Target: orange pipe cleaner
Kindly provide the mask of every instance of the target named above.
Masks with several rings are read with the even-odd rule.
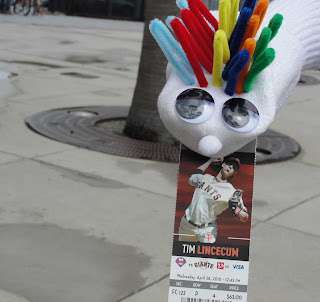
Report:
[[[255,9],[253,13],[253,15],[256,15],[260,17],[260,21],[256,31],[253,36],[254,37],[257,33],[263,21],[267,11],[269,4],[269,0],[260,0]]]
[[[254,51],[256,47],[256,41],[252,38],[250,38],[245,41],[243,48],[244,49],[248,50],[250,54],[250,57],[247,65],[246,66],[239,75],[237,84],[236,89],[236,94],[240,94],[243,93],[243,88],[246,77],[248,72]]]
[[[244,45],[246,40],[250,38],[253,38],[255,35],[259,26],[260,21],[260,17],[256,15],[253,15],[250,19],[248,23],[246,31],[240,47],[240,49],[242,49]]]

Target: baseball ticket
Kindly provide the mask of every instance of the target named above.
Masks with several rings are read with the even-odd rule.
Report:
[[[223,158],[206,158],[182,146],[181,149],[173,245],[171,264],[169,296],[169,302],[220,302],[247,301],[249,266],[249,256],[254,174],[256,142],[252,142],[237,152]]]

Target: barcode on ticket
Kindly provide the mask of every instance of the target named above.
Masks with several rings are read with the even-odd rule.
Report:
[[[231,301],[219,300],[212,300],[208,299],[194,298],[188,298],[182,297],[181,300],[181,302],[229,302]]]

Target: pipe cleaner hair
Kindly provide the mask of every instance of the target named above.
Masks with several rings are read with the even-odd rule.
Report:
[[[160,117],[169,132],[190,149],[205,156],[220,158],[239,150],[267,130],[278,112],[292,92],[299,80],[302,69],[320,69],[320,0],[306,0],[302,1],[280,0],[245,0],[239,12],[239,0],[220,0],[218,11],[210,12],[200,0],[176,0],[181,10],[180,15],[167,17],[166,24],[157,19],[151,22],[150,29],[169,61],[167,68],[167,81],[158,99],[158,109]]]
[[[161,21],[157,19],[153,20],[150,25],[150,30],[169,62],[186,85],[195,85],[195,79],[197,79],[199,86],[203,88],[208,86],[208,74],[212,75],[213,86],[220,87],[225,86],[225,93],[231,96],[235,93],[239,94],[250,91],[259,74],[272,63],[275,57],[275,50],[268,48],[268,44],[276,35],[282,23],[283,17],[277,13],[271,20],[268,27],[264,28],[257,42],[254,40],[265,17],[269,4],[269,0],[246,0],[239,13],[239,0],[220,0],[219,7],[219,22],[200,0],[176,0],[177,5],[181,10],[179,17],[169,16],[166,21],[167,26]]]

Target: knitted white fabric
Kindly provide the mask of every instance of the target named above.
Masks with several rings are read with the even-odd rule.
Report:
[[[188,89],[200,87],[197,82],[193,87],[185,85],[174,70],[169,66],[167,70],[168,81],[159,97],[158,106],[160,117],[169,131],[185,145],[194,151],[208,157],[223,157],[238,150],[268,129],[276,114],[295,87],[300,77],[301,70],[305,69],[320,68],[320,0],[274,0],[270,5],[267,14],[256,39],[260,36],[261,30],[269,24],[269,20],[277,13],[282,14],[285,18],[277,36],[268,45],[276,50],[276,57],[273,63],[259,75],[253,86],[252,91],[231,97],[224,93],[224,87],[213,87],[212,74],[206,74],[209,85],[203,89],[211,95],[215,102],[215,108],[211,118],[200,124],[189,123],[179,118],[175,110],[176,100],[180,93]],[[232,98],[243,98],[255,105],[259,113],[259,124],[253,131],[245,133],[239,132],[229,128],[223,121],[222,112],[224,103]]]
[[[298,39],[302,46],[304,52],[303,63],[303,69],[316,69],[320,68],[320,35],[319,37],[320,29],[320,0],[277,0],[272,2],[268,11],[267,19],[271,17],[278,12],[284,15],[284,30],[290,33]]]

